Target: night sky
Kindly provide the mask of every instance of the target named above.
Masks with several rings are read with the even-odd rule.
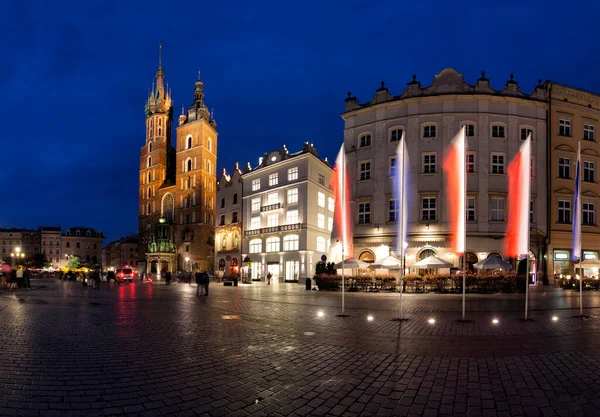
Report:
[[[140,148],[144,143],[144,104],[156,73],[159,41],[163,42],[163,68],[173,96],[176,121],[182,105],[190,106],[197,70],[201,70],[208,107],[214,109],[219,134],[218,167],[231,171],[235,161],[256,163],[262,153],[286,144],[290,152],[300,149],[305,140],[314,143],[321,156],[334,157],[343,137],[342,111],[348,90],[363,103],[369,101],[383,79],[393,95],[399,95],[415,73],[423,85],[430,85],[434,74],[446,67],[455,67],[473,85],[483,69],[495,88],[500,90],[513,72],[523,91],[530,92],[540,77],[600,93],[600,39],[596,32],[600,7],[595,2],[515,1],[263,1],[255,2],[183,1],[14,1],[2,2],[0,67],[1,109],[3,124],[0,180],[4,193],[0,215],[0,227],[36,227],[40,225],[87,226],[104,231],[108,242],[137,230],[138,177]]]

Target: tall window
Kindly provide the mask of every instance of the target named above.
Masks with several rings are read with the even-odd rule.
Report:
[[[559,135],[564,136],[571,136],[571,121],[567,119],[559,119]]]
[[[255,230],[260,229],[260,217],[256,216],[258,217],[252,217],[251,220],[250,230]]]
[[[587,161],[584,161],[583,180],[583,181],[588,182],[595,182],[595,163]]]
[[[561,178],[566,179],[570,179],[570,159],[568,158],[559,158],[558,171],[558,177]]]
[[[279,202],[278,193],[276,192],[271,192],[273,193],[269,193],[267,197],[267,204],[270,205],[275,204]]]
[[[222,250],[226,250],[226,246],[227,240],[226,242],[226,237],[224,234],[221,238],[221,248]]]
[[[594,125],[588,124],[584,124],[583,127],[584,134],[583,138],[584,140],[593,141],[595,140],[595,129]]]
[[[220,221],[219,225],[222,226],[226,225],[225,224],[225,216],[224,214],[220,216]]]
[[[333,227],[333,217],[328,217],[328,225],[327,229],[331,232]]]
[[[269,214],[267,218],[267,226],[270,227],[274,227],[278,226],[279,216],[278,214]]]
[[[298,179],[298,167],[295,167],[288,169],[288,181],[293,181]]]
[[[422,200],[422,220],[436,220],[436,197],[423,197]]]
[[[252,180],[252,191],[255,191],[260,190],[260,179],[256,179]]]
[[[493,197],[491,200],[491,221],[505,221],[505,197]]]
[[[296,224],[299,222],[298,211],[299,210],[289,210],[286,215],[288,224]]]
[[[328,197],[328,209],[330,212],[334,212],[335,206],[335,201],[332,197]]]
[[[399,128],[397,129],[393,129],[390,133],[390,141],[398,141],[401,139],[403,131],[403,130]]]
[[[188,159],[186,163],[186,171],[188,171],[188,172],[192,170],[192,160],[190,159]]]
[[[323,213],[318,213],[318,219],[317,217],[318,223],[318,227],[324,229],[325,229],[325,217]]]
[[[256,212],[260,210],[260,198],[253,198],[251,201],[251,208],[252,212]]]
[[[468,137],[474,137],[475,135],[475,125],[473,124],[465,124],[465,135]]]
[[[592,203],[582,203],[582,224],[585,225],[595,225],[595,205]]]
[[[389,176],[394,177],[395,177],[396,173],[397,164],[395,163],[397,162],[396,157],[390,157],[389,160]]]
[[[469,221],[474,221],[476,220],[475,213],[476,215],[475,206],[475,198],[473,197],[468,197],[467,199],[466,212],[466,220]]]
[[[278,173],[274,173],[269,175],[269,186],[273,186],[278,184]]]
[[[238,203],[238,194],[236,193],[235,192],[233,196],[233,200],[232,204],[235,205]]]
[[[528,128],[521,128],[521,140],[526,140],[529,135],[531,134],[532,136],[532,141],[533,139],[533,130]]]
[[[208,151],[212,152],[212,139],[209,137],[207,140],[207,147]]]
[[[424,153],[423,156],[423,173],[428,174],[437,172],[436,171],[436,154],[434,153]]]
[[[148,146],[148,151],[150,154],[153,150],[153,145],[151,141]]]
[[[492,174],[504,174],[504,154],[494,153],[492,153]]]
[[[358,223],[361,224],[366,224],[371,223],[370,213],[371,204],[369,203],[359,203],[359,208],[358,212],[359,214]]]
[[[234,223],[238,222],[238,212],[236,211],[235,210],[232,214],[232,223]]]
[[[188,136],[186,140],[186,149],[188,149],[192,147],[192,136]]]
[[[423,128],[423,138],[435,138],[436,136],[436,125],[425,125]]]
[[[366,147],[371,146],[371,136],[370,134],[366,134],[360,137],[360,147]]]
[[[266,252],[279,252],[280,250],[280,238],[278,237],[270,237],[266,239]]]
[[[262,240],[260,239],[254,239],[249,242],[249,252],[252,253],[258,253],[262,252]]]
[[[287,192],[287,204],[294,204],[298,203],[298,189],[296,188],[292,188],[294,189],[288,189]]]
[[[323,237],[319,236],[318,238],[317,236],[317,252],[325,252],[325,240]]]
[[[298,250],[299,248],[299,236],[297,235],[285,235],[283,239],[283,250],[286,251]]]
[[[362,181],[371,179],[370,162],[368,161],[362,161],[364,162],[360,162],[360,180]]]
[[[151,167],[152,165],[152,158],[150,155],[147,160],[147,167]]]
[[[388,211],[388,221],[390,222],[394,222],[398,221],[399,215],[399,209],[400,207],[399,200],[395,199],[391,199],[389,200]]]
[[[225,198],[222,198],[221,201],[221,208],[224,208],[225,206]]]
[[[558,203],[558,222],[561,223],[571,223],[571,201],[563,200],[559,200]]]
[[[530,218],[530,223],[536,223],[535,218],[535,205],[534,200],[530,200],[530,214],[529,212]]]
[[[318,192],[318,206],[321,207],[325,207],[325,197],[324,193],[320,192]]]
[[[466,154],[466,172],[469,173],[475,173],[475,154],[476,153],[470,152]]]
[[[505,138],[505,128],[503,125],[499,125],[495,124],[497,125],[492,125],[492,137],[495,138]]]
[[[173,222],[174,218],[174,200],[173,195],[169,193],[164,196],[162,206],[162,216],[166,218],[167,222]]]
[[[321,173],[319,173],[318,176],[318,182],[319,184],[324,186],[325,184],[325,178],[323,174]]]

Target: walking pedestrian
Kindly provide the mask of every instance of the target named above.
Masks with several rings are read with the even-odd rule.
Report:
[[[168,270],[165,274],[165,280],[167,285],[170,285],[172,277],[171,273]]]
[[[23,288],[24,286],[24,271],[22,268],[18,268],[16,272],[17,283],[17,287],[19,288]]]
[[[203,279],[203,274],[198,271],[195,274],[195,279],[197,286],[196,296],[198,297],[202,294],[200,294],[200,289],[204,286]]]
[[[268,272],[267,277],[268,285],[270,285],[271,280],[272,276],[271,272]]]
[[[210,275],[208,272],[204,272],[204,296],[208,296],[209,290],[210,279]]]
[[[99,290],[100,286],[101,275],[99,271],[95,271],[93,272],[94,288],[98,290]]]
[[[108,290],[112,289],[114,280],[115,278],[115,274],[113,271],[109,271],[107,274],[107,290]]]

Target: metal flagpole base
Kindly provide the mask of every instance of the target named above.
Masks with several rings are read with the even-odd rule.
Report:
[[[527,319],[523,318],[519,319],[520,322],[534,322],[538,320],[536,320],[528,317]]]
[[[350,317],[350,315],[342,314],[338,315],[335,316],[337,317]]]
[[[462,320],[464,319],[458,319],[457,321],[456,319],[456,323],[466,324],[468,323],[472,323],[475,321],[467,319]]]
[[[409,319],[407,318],[394,318],[392,319],[391,320],[391,321],[400,322],[409,321]]]
[[[578,315],[572,316],[572,318],[586,319],[591,318],[591,316],[583,314]]]

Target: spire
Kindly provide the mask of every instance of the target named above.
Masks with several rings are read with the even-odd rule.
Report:
[[[162,69],[162,40],[159,45],[159,60],[158,69],[156,74],[157,94],[158,98],[163,99],[164,97],[164,86],[163,81],[164,77],[164,73]]]

